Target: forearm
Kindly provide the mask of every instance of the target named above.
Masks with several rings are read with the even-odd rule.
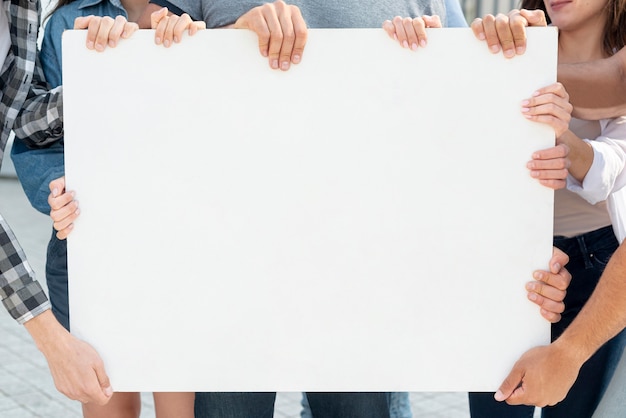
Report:
[[[626,327],[626,244],[620,246],[612,257],[591,297],[573,322],[555,343],[579,357],[584,362],[606,342]]]
[[[593,162],[594,155],[592,147],[587,143],[581,139],[572,132],[568,130],[556,140],[558,144],[564,144],[568,147],[570,151],[568,155],[571,164],[568,170],[571,175],[578,181],[582,183],[590,168]]]
[[[0,297],[4,306],[11,316],[19,323],[23,323],[51,308],[49,302],[39,282],[35,280],[34,274],[25,257],[24,253],[11,230],[2,217],[0,216],[0,269]]]
[[[15,122],[14,129],[16,136],[27,145],[30,147],[39,147],[46,146],[60,139],[63,134],[63,95],[61,86],[51,90],[47,90],[47,86],[40,84],[33,86]]]
[[[570,96],[570,100],[574,108],[574,116],[582,119],[593,120],[617,117],[626,114],[626,49],[624,48],[610,58],[579,64],[559,64],[558,69],[558,81],[564,84]]]

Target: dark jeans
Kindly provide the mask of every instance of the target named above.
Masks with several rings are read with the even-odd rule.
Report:
[[[272,418],[274,413],[274,403],[276,394],[272,392],[231,392],[227,393],[221,392],[196,393],[195,404],[195,418]],[[314,418],[389,418],[389,398],[388,393],[361,392],[357,393],[330,393],[310,392],[306,394]]]
[[[569,326],[589,298],[610,258],[619,245],[610,226],[571,238],[554,237],[554,245],[569,255],[570,260],[566,267],[573,277],[565,298],[565,310],[560,321],[552,326],[551,336],[553,341]],[[575,383],[564,400],[555,406],[542,408],[542,418],[587,418],[591,417],[616,366],[620,356],[614,355],[622,348],[618,340],[612,339],[593,355],[583,366]],[[470,393],[469,397],[471,418],[525,418],[533,416],[534,407],[524,406],[510,406],[504,402],[498,402],[493,399],[493,393]]]
[[[67,240],[59,240],[56,236],[56,231],[53,230],[52,236],[48,244],[46,264],[46,280],[53,313],[59,322],[69,331],[69,309],[68,286],[67,253]]]

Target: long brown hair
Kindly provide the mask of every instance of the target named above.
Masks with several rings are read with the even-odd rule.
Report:
[[[626,45],[626,0],[609,0],[606,6],[607,14],[607,21],[604,29],[603,42],[603,52],[609,57]],[[546,19],[550,24],[550,19],[547,13],[543,0],[522,0],[521,7],[525,9],[533,10],[538,9],[543,10],[546,15]]]

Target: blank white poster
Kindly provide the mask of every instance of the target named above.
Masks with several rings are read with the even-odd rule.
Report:
[[[525,165],[534,151],[554,145],[554,132],[547,126],[529,121],[521,114],[521,102],[556,79],[556,28],[529,29],[525,55],[508,60],[492,53],[466,29],[429,30],[429,45],[415,52],[400,47],[381,30],[311,30],[302,63],[287,72],[273,71],[258,52],[255,35],[243,30],[206,30],[168,49],[153,44],[153,31],[140,31],[103,54],[85,49],[85,31],[67,31],[63,37],[67,188],[76,191],[82,212],[68,243],[72,332],[92,344],[102,356],[116,391],[494,391],[519,355],[530,347],[549,342],[549,326],[526,296],[524,286],[536,268],[546,268],[551,254],[553,192],[532,179]]]

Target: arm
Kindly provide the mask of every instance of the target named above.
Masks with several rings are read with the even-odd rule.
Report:
[[[548,346],[534,348],[525,353],[515,365],[496,393],[496,399],[500,401],[505,400],[510,404],[530,404],[539,406],[554,405],[563,399],[573,384],[582,365],[603,344],[626,327],[626,271],[626,244],[619,247],[612,257],[591,297],[573,322],[557,340]]]
[[[580,178],[572,172],[573,178],[568,178],[568,189],[578,194],[592,204],[608,199],[611,194],[623,187],[626,182],[626,172],[624,168],[626,161],[626,116],[617,119],[607,120],[601,120],[602,134],[594,140],[579,141],[584,145],[588,154],[585,158],[589,166],[586,176]]]
[[[579,64],[559,64],[558,69],[558,78],[566,87],[571,96],[571,101],[575,108],[574,115],[580,118],[590,120],[615,117],[626,114],[626,49],[623,48],[610,58]]]
[[[69,398],[74,400],[78,400],[84,403],[93,402],[102,405],[106,404],[112,396],[112,389],[101,359],[97,353],[91,346],[71,335],[56,319],[49,309],[41,314],[27,321],[25,326],[35,342],[38,348],[44,355],[47,361],[57,389]]]
[[[5,307],[9,313],[18,323],[22,324],[49,309],[50,304],[39,282],[35,280],[34,274],[17,239],[4,219],[0,215],[0,297]]]

